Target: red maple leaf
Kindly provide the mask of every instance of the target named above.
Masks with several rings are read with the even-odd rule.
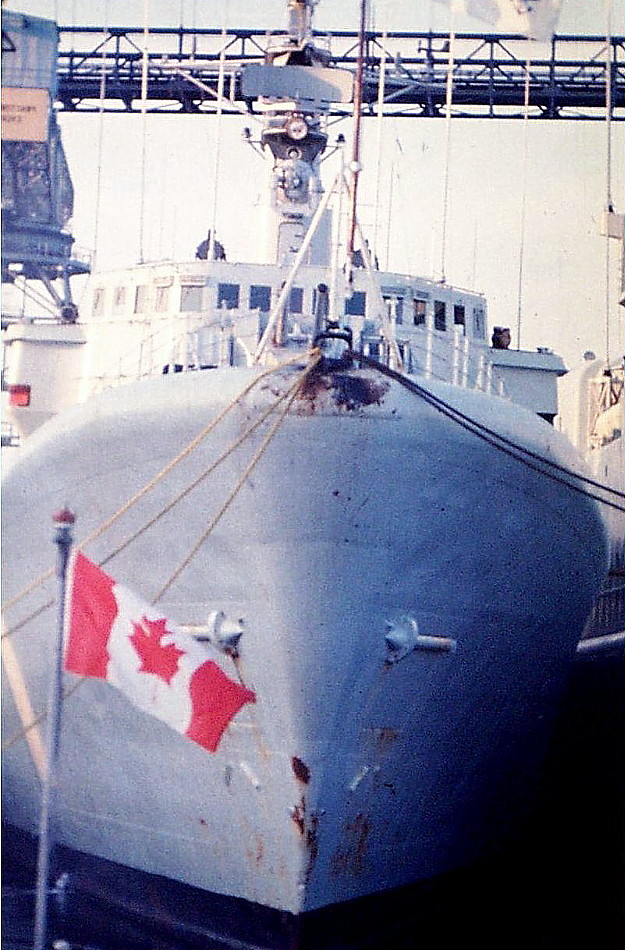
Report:
[[[158,676],[169,685],[173,677],[178,670],[178,658],[185,653],[173,644],[163,645],[161,641],[164,636],[170,632],[166,630],[166,618],[150,621],[144,616],[139,624],[133,621],[134,632],[129,638],[141,660],[140,672],[152,673]]]

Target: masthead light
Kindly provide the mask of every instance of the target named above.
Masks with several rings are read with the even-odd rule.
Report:
[[[299,141],[305,138],[308,133],[308,126],[305,120],[302,116],[294,116],[286,123],[285,130],[288,136],[295,141]]]

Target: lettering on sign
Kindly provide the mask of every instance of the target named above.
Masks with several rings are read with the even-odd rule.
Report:
[[[44,142],[48,139],[50,102],[48,90],[43,89],[32,89],[13,87],[3,87],[2,92],[2,141]]]

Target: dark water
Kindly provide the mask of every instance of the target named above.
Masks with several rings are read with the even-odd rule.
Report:
[[[625,693],[622,648],[576,660],[545,768],[538,805],[515,839],[506,843],[495,856],[471,868],[385,896],[354,903],[350,913],[338,916],[331,910],[310,915],[300,939],[290,938],[283,948],[313,950],[461,950],[472,945],[480,950],[625,950]],[[189,946],[218,950],[229,945],[216,940],[166,937],[147,922],[112,919],[101,906],[75,907],[61,896],[51,900],[50,939],[65,938],[75,947],[95,947],[101,950],[186,950]],[[33,895],[31,862],[5,848],[3,862],[3,950],[31,946]]]

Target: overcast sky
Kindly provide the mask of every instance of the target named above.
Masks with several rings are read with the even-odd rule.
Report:
[[[558,120],[529,123],[521,340],[523,347],[550,346],[573,366],[587,349],[606,355],[606,241],[599,233],[606,200],[606,123]],[[452,121],[446,280],[487,294],[490,324],[516,326],[523,181],[523,125],[522,121],[456,120]],[[98,267],[107,268],[133,263],[138,257],[141,183],[142,121],[141,116],[60,114],[63,139],[75,187],[74,233],[77,244],[92,249],[97,237]],[[441,219],[445,158],[445,128],[442,119],[385,119],[378,255],[384,264],[388,247],[390,268],[432,277],[440,271]],[[213,216],[216,120],[207,116],[148,116],[147,122],[144,250],[147,256],[191,259]],[[241,140],[241,129],[250,122],[241,116],[223,119],[216,229],[232,261],[254,255],[255,237],[254,219],[264,172],[261,159]],[[285,0],[148,0],[150,25],[249,28],[280,30],[284,24]],[[9,0],[7,8],[59,20],[60,25],[141,25],[143,0]],[[378,30],[445,30],[449,25],[448,8],[438,0],[379,0],[372,4],[372,23]],[[564,0],[558,32],[605,34],[609,4],[613,33],[625,33],[621,2],[600,0]],[[376,183],[376,123],[371,118],[365,122],[362,222],[369,235],[373,224]],[[359,0],[320,0],[314,25],[324,30],[357,29]],[[621,243],[610,242],[610,333],[612,358],[622,353],[622,308],[618,307]],[[617,211],[623,212],[623,123],[613,123],[612,186]],[[480,32],[486,26],[479,21],[459,16],[456,29]],[[349,137],[351,125],[348,119],[331,130]],[[545,56],[543,44],[531,43],[532,55]],[[325,163],[330,178],[335,159]]]

